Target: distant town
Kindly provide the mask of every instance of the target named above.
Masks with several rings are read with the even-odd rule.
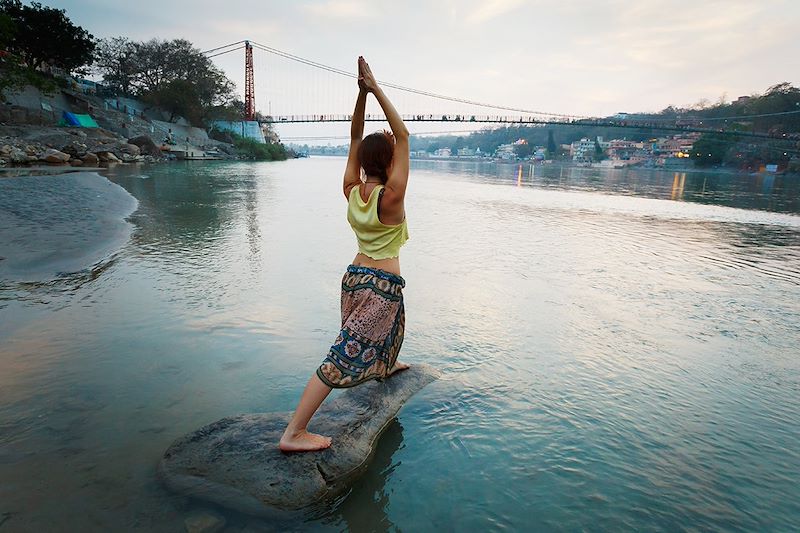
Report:
[[[411,157],[415,159],[434,159],[492,160],[502,162],[528,161],[545,163],[558,159],[581,165],[591,165],[612,168],[620,168],[628,166],[667,167],[685,166],[691,157],[694,144],[700,137],[700,133],[688,133],[636,141],[623,138],[606,140],[601,135],[593,138],[584,137],[571,143],[557,146],[555,151],[543,145],[532,145],[526,139],[520,138],[513,142],[501,144],[493,151],[482,151],[480,147],[439,147],[435,144],[431,145],[433,149],[422,149],[412,150]],[[314,146],[290,144],[289,147],[300,153],[312,155],[347,155],[348,145],[326,146]]]

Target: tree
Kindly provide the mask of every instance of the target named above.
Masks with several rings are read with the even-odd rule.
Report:
[[[103,74],[104,84],[113,91],[124,96],[133,96],[133,78],[138,69],[137,62],[137,50],[136,43],[124,37],[116,37],[109,39],[103,39],[98,42],[94,70],[99,73]]]
[[[723,161],[730,146],[730,139],[724,139],[720,137],[708,134],[704,134],[694,143],[691,156],[697,166],[704,166],[719,165]]]
[[[558,154],[557,147],[554,138],[553,130],[551,128],[548,132],[547,149],[546,147],[547,153],[547,159],[554,159]]]
[[[171,121],[177,116],[183,116],[196,124],[203,123],[212,118],[231,115],[234,102],[234,83],[199,50],[186,40],[178,39],[170,41],[154,39],[146,42],[134,42],[120,37],[103,41],[97,51],[96,70],[102,75],[105,83],[123,94],[139,97],[171,113]]]
[[[31,69],[38,69],[44,64],[61,69],[69,73],[87,65],[92,62],[95,45],[94,37],[81,27],[74,25],[66,15],[65,10],[46,7],[37,2],[32,2],[30,6],[25,6],[18,0],[0,0],[0,13],[10,18],[16,29],[6,43],[6,51],[19,57],[21,61]]]
[[[144,95],[143,99],[150,104],[163,109],[170,113],[169,122],[173,122],[179,115],[194,123],[198,123],[201,118],[200,114],[201,104],[194,85],[190,82],[186,80],[175,80],[161,86],[158,90],[152,91]]]
[[[594,148],[593,161],[601,161],[607,158],[605,152],[601,146],[598,139],[595,139]]]
[[[0,12],[0,52],[4,52],[11,43],[16,33],[16,27],[12,18],[7,13]]]
[[[54,79],[43,75],[39,72],[22,64],[22,60],[19,56],[8,51],[17,33],[17,29],[14,19],[4,12],[0,12],[0,102],[5,101],[5,91],[15,89],[29,85],[33,86],[45,93],[51,93],[57,89],[58,85]]]
[[[459,135],[452,144],[451,147],[451,155],[454,157],[458,156],[458,151],[466,146],[465,138]]]
[[[514,145],[514,151],[517,157],[523,159],[529,158],[533,153],[534,149],[533,145],[527,143],[522,143]]]

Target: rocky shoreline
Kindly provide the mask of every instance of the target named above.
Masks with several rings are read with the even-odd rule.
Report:
[[[143,162],[148,163],[164,162],[175,159],[173,154],[166,153],[146,134],[127,139],[111,131],[101,128],[72,128],[32,125],[18,125],[10,126],[0,125],[0,167],[21,167],[46,164],[52,166],[92,167],[103,166],[110,164]],[[215,142],[209,148],[215,148],[221,159],[236,159],[233,147],[225,143]]]

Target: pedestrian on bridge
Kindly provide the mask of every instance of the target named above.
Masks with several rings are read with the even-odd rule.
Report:
[[[408,365],[397,360],[404,336],[405,318],[402,290],[406,283],[400,274],[399,251],[408,238],[404,206],[404,200],[409,174],[409,133],[399,114],[377,83],[369,65],[359,56],[358,95],[351,123],[351,140],[343,183],[344,196],[348,201],[347,219],[356,235],[359,250],[351,265],[347,267],[341,286],[341,329],[323,362],[309,380],[293,416],[278,444],[282,451],[293,452],[321,450],[332,446],[330,437],[310,433],[307,429],[309,421],[333,388],[353,387],[372,379],[384,379],[397,371],[407,369]],[[369,94],[374,96],[384,112],[392,131],[373,133],[362,139],[366,101]]]

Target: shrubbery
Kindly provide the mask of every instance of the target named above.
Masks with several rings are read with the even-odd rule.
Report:
[[[263,144],[251,139],[240,136],[241,135],[231,134],[233,138],[233,144],[239,155],[251,159],[262,161],[269,161],[286,160],[288,156],[286,148],[281,144]]]

